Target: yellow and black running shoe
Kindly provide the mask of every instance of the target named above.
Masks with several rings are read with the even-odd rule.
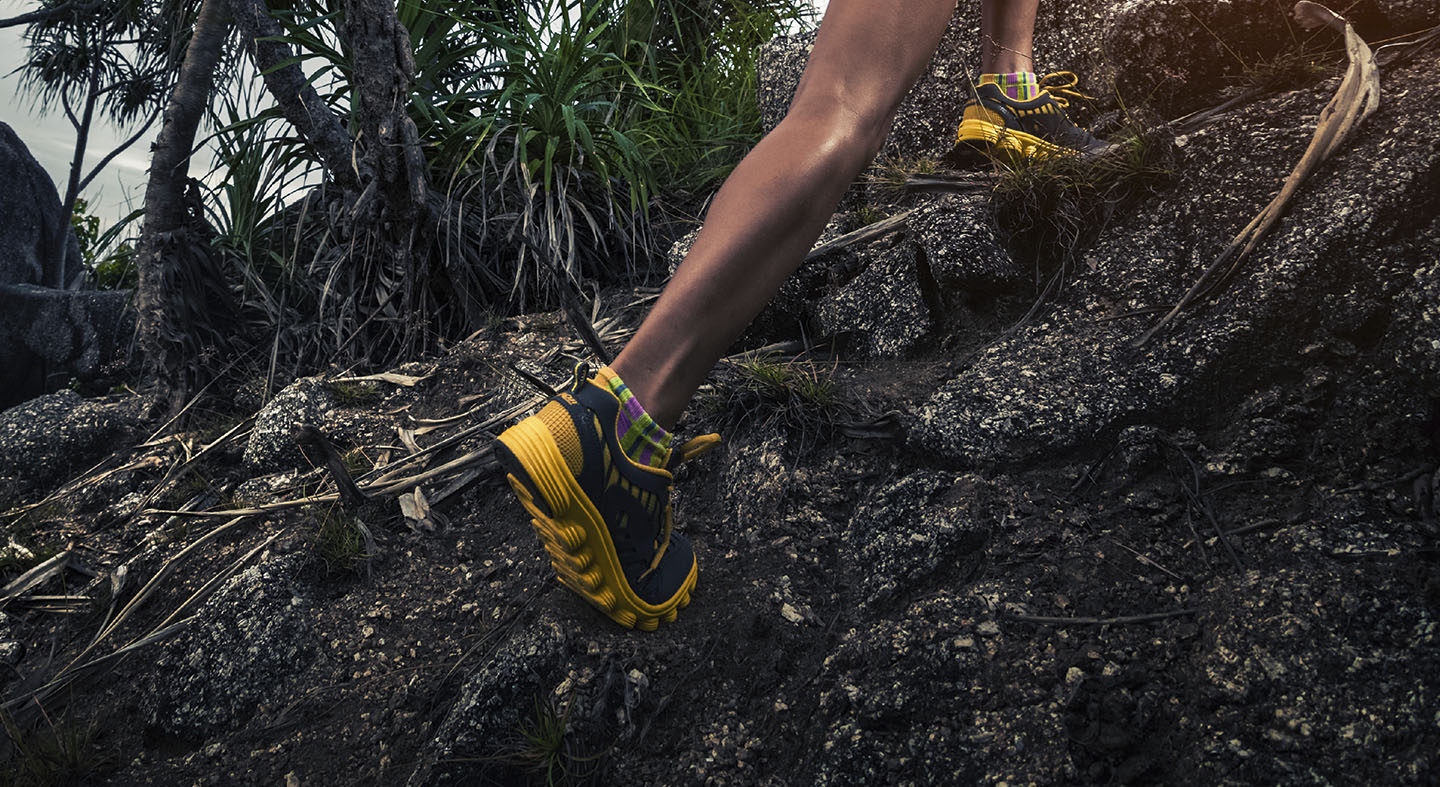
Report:
[[[687,605],[698,578],[698,563],[689,540],[674,531],[670,502],[674,467],[720,442],[718,434],[699,437],[672,451],[666,470],[638,464],[621,451],[615,428],[621,404],[608,387],[586,377],[583,367],[578,367],[572,388],[551,398],[540,411],[501,434],[494,450],[550,558],[560,581],[621,625],[648,631],[675,620],[679,609]]]
[[[965,107],[957,134],[957,146],[978,150],[993,159],[1027,159],[1071,155],[1091,157],[1102,155],[1115,147],[1072,123],[1063,109],[1070,105],[1067,96],[1086,97],[1073,89],[1079,80],[1072,72],[1055,72],[1040,78],[1040,94],[1035,98],[1024,102],[1009,98],[998,85],[989,83],[977,86],[972,99]]]

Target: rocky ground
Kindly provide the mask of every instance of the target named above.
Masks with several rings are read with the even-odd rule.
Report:
[[[894,230],[812,260],[735,350],[793,343],[724,362],[680,426],[686,435],[719,430],[726,443],[682,470],[675,515],[701,560],[700,588],[677,622],[648,635],[622,630],[561,588],[484,449],[539,397],[522,372],[559,385],[584,351],[560,313],[507,318],[444,353],[365,380],[332,373],[267,393],[261,383],[202,399],[174,425],[144,422],[139,397],[51,394],[0,414],[0,489],[8,508],[1,580],[40,577],[5,598],[0,643],[13,780],[45,784],[32,765],[53,754],[96,784],[996,784],[1435,783],[1440,749],[1440,395],[1440,54],[1385,66],[1381,107],[1316,175],[1229,286],[1138,348],[1134,343],[1266,203],[1303,152],[1343,62],[1298,89],[1274,91],[1197,125],[1156,129],[1121,168],[942,172],[951,194],[887,189],[885,166],[853,191],[825,239],[895,216]],[[613,346],[640,318],[653,290],[606,292],[596,329]],[[901,127],[888,171],[923,168]],[[1076,192],[1083,199],[1048,203],[1059,224],[1015,206]],[[344,499],[335,476],[353,476],[371,499]],[[302,423],[324,437],[295,443]]]

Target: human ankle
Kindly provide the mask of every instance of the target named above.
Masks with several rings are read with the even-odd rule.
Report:
[[[604,366],[596,373],[595,382],[610,391],[620,401],[620,408],[615,427],[621,449],[634,463],[662,469],[668,464],[673,438],[669,431],[660,425],[645,409],[641,401],[611,366]]]
[[[1008,98],[1018,101],[1028,101],[1039,97],[1040,89],[1037,76],[1033,71],[1017,71],[1013,72],[987,72],[980,75],[978,84],[995,84]]]

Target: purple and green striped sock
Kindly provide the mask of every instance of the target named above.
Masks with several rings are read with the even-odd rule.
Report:
[[[980,75],[979,84],[996,84],[1008,98],[1018,101],[1029,101],[1039,97],[1040,91],[1037,77],[1034,72],[1016,72],[1012,73],[993,73]]]
[[[672,435],[655,422],[642,406],[639,401],[616,373],[606,365],[597,372],[595,381],[609,389],[620,402],[620,410],[617,422],[617,436],[621,449],[637,464],[663,469],[669,460]]]

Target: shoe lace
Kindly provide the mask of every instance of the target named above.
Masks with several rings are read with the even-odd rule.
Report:
[[[695,437],[673,450],[667,468],[672,471],[682,464],[692,460],[714,447],[722,441],[719,434],[709,434]],[[642,580],[658,568],[670,543],[673,530],[673,522],[671,502],[667,493],[662,535],[658,541],[657,550],[649,566],[639,579]]]
[[[1063,108],[1069,108],[1069,98],[1093,100],[1093,96],[1088,95],[1076,89],[1079,81],[1078,77],[1073,71],[1059,71],[1046,74],[1037,81],[1040,89],[1050,94],[1055,101]]]

